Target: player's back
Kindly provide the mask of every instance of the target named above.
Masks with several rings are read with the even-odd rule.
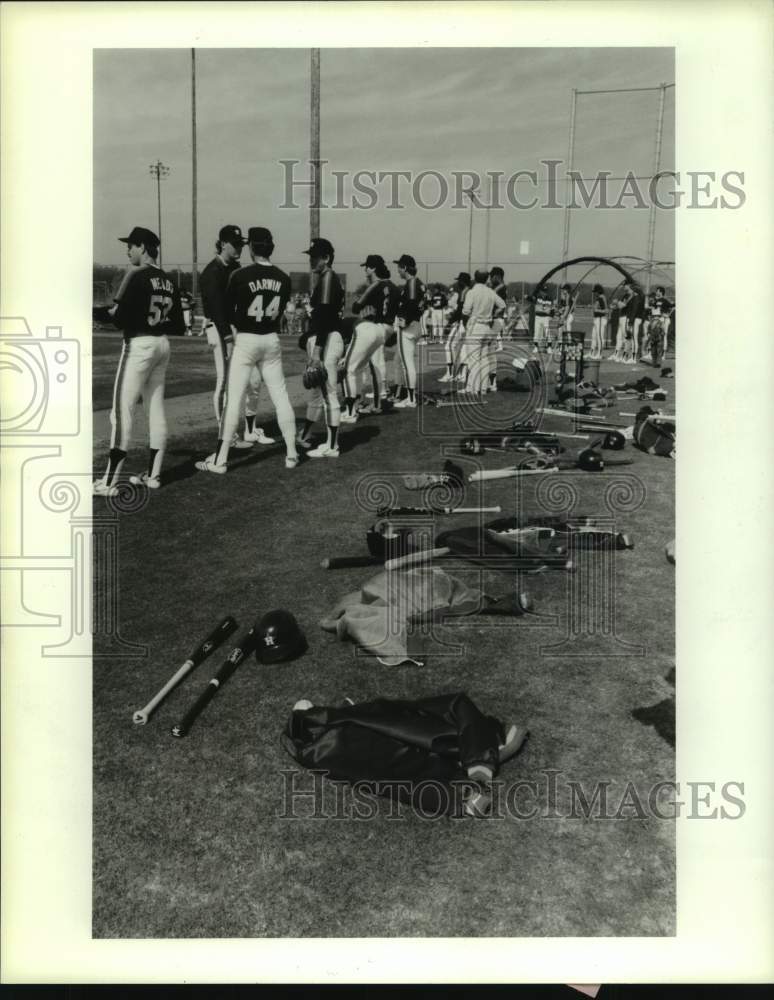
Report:
[[[123,329],[126,340],[137,336],[158,336],[183,333],[185,328],[179,292],[170,278],[159,268],[149,263],[128,270],[116,296],[117,308],[113,320]]]
[[[289,275],[273,264],[254,263],[231,272],[227,289],[227,302],[230,321],[240,333],[264,334],[279,333],[280,318],[290,297],[291,283]]]

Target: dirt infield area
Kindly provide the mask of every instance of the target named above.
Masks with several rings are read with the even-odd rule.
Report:
[[[629,467],[553,477],[571,485],[550,490],[543,475],[467,485],[464,504],[501,504],[504,514],[559,512],[614,517],[616,529],[630,534],[635,548],[608,555],[603,586],[614,608],[601,623],[572,621],[571,587],[594,578],[590,561],[572,574],[559,570],[517,575],[450,558],[443,568],[496,597],[527,589],[534,607],[524,618],[490,619],[476,615],[441,625],[424,666],[387,667],[320,628],[319,622],[342,596],[359,588],[375,569],[323,570],[323,556],[366,553],[365,531],[375,518],[362,490],[365,476],[394,485],[401,505],[419,502],[402,484],[401,474],[440,470],[465,431],[463,410],[427,407],[365,418],[341,430],[341,458],[305,461],[295,470],[284,469],[282,443],[237,453],[225,477],[195,471],[193,461],[213,449],[212,370],[204,342],[174,342],[168,411],[171,435],[163,487],[120,516],[117,560],[97,567],[95,596],[112,598],[128,655],[94,660],[93,934],[98,938],[320,936],[658,936],[675,934],[675,830],[667,809],[653,810],[653,786],[674,779],[674,570],[663,550],[674,534],[674,462],[625,447]],[[502,811],[488,819],[425,818],[409,808],[381,809],[369,819],[355,819],[348,789],[314,780],[286,754],[279,740],[294,703],[301,697],[325,705],[377,698],[415,698],[464,690],[484,712],[527,726],[531,734],[522,751],[502,769]],[[309,652],[293,662],[268,666],[245,660],[183,740],[169,733],[223,660],[218,653],[171,694],[145,726],[133,726],[131,714],[149,700],[217,621],[230,612],[245,627],[271,608],[290,608],[307,636]],[[95,341],[95,469],[103,469],[109,429],[106,396],[121,341]],[[488,428],[510,424],[524,402],[518,393],[500,391],[482,409]],[[602,364],[604,382],[631,380],[654,370]],[[126,472],[145,468],[144,425],[139,421]],[[297,415],[304,402],[297,372],[288,378]],[[436,388],[437,365],[425,355],[423,382]],[[513,454],[482,458],[486,467],[513,464]],[[641,404],[626,400],[607,412],[611,420]],[[674,382],[665,382],[669,399],[660,405],[674,412]],[[462,520],[438,515],[438,532]],[[275,430],[269,410],[260,418],[269,433]],[[555,417],[545,428],[566,428]]]

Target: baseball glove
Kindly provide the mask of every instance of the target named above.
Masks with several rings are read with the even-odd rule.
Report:
[[[321,388],[326,384],[327,378],[327,371],[320,361],[312,361],[307,366],[303,374],[302,379],[303,384],[306,389]]]

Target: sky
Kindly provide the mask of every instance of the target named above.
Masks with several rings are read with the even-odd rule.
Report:
[[[321,56],[321,153],[329,171],[435,170],[450,178],[454,170],[513,172],[538,168],[541,159],[566,159],[572,90],[648,87],[675,82],[672,48],[417,49],[323,49]],[[309,152],[309,49],[196,49],[199,266],[211,257],[218,229],[225,223],[268,226],[275,236],[275,262],[301,267],[310,225],[305,191],[298,193],[299,208],[283,208],[286,175],[280,160],[300,159],[297,177],[306,177]],[[156,186],[148,167],[159,158],[171,171],[162,184],[162,243],[164,267],[189,266],[192,258],[191,195],[191,49],[94,50],[94,261],[123,265],[126,253],[117,239],[138,224],[157,231]],[[410,203],[403,209],[387,209],[389,186],[382,184],[383,202],[372,210],[323,208],[320,232],[336,245],[337,267],[355,278],[367,253],[381,253],[388,261],[406,252],[425,262],[430,280],[450,279],[467,264],[469,211],[445,206],[431,212]],[[604,169],[615,175],[652,173],[659,94],[653,92],[579,96],[574,164],[586,177]],[[489,263],[504,263],[509,279],[533,280],[562,257],[563,211],[556,209],[521,210],[510,207],[489,212]],[[649,212],[628,208],[621,210],[577,209],[571,213],[570,257],[585,254],[645,256]],[[674,169],[674,88],[666,91],[662,169]],[[658,212],[655,257],[674,260],[674,215]],[[477,208],[473,217],[472,264],[482,264],[486,255],[486,212]],[[323,196],[335,203],[334,177],[326,173]],[[526,181],[518,196],[526,202],[536,193]],[[431,181],[423,191],[431,201],[437,189]],[[521,255],[522,241],[529,242],[529,255]]]

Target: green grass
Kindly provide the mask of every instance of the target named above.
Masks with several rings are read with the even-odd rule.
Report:
[[[285,471],[279,446],[249,452],[222,478],[194,472],[192,460],[209,450],[211,434],[193,435],[167,455],[168,484],[140,511],[121,517],[119,539],[119,619],[122,638],[149,646],[147,660],[94,660],[94,934],[98,937],[422,936],[668,935],[674,933],[674,825],[654,818],[602,821],[561,818],[426,821],[406,810],[398,821],[383,814],[370,821],[282,817],[282,771],[296,768],[279,743],[292,704],[302,696],[322,704],[465,690],[484,711],[528,725],[532,735],[521,754],[503,768],[502,779],[544,781],[544,769],[556,769],[577,782],[611,781],[614,799],[630,780],[640,791],[674,776],[674,747],[631,713],[670,700],[674,647],[674,572],[662,549],[673,533],[674,463],[626,449],[647,492],[643,506],[616,524],[634,537],[635,549],[615,555],[617,632],[627,642],[642,645],[644,656],[624,656],[589,639],[555,657],[540,651],[565,635],[567,575],[553,572],[526,577],[537,615],[513,620],[469,618],[441,633],[466,647],[464,657],[433,655],[424,667],[384,667],[319,629],[317,622],[339,598],[369,577],[369,570],[322,571],[321,556],[365,552],[365,530],[374,518],[352,500],[360,477],[440,469],[439,439],[416,434],[419,411],[405,411],[342,429],[342,457]],[[244,627],[276,606],[292,609],[307,635],[310,651],[296,662],[268,667],[245,661],[183,741],[168,732],[220,663],[217,653],[163,703],[146,727],[133,727],[131,717],[165,681],[221,616],[232,612]],[[613,476],[580,474],[571,479],[579,492],[577,512],[604,515],[603,492]],[[501,503],[505,513],[514,512],[517,488],[514,480],[469,487],[465,502]],[[448,568],[499,596],[520,584],[512,575],[454,564]],[[452,410],[423,410],[428,430],[458,439]],[[506,418],[517,397],[502,392],[486,406],[487,419]],[[528,477],[521,495],[524,513],[537,513],[537,477]],[[401,503],[417,503],[418,494],[400,490]],[[438,530],[465,520],[439,517]],[[299,771],[299,785],[310,788],[310,776]],[[487,466],[512,462],[494,455]],[[127,464],[145,463],[140,451]],[[618,367],[612,380],[628,378]]]

